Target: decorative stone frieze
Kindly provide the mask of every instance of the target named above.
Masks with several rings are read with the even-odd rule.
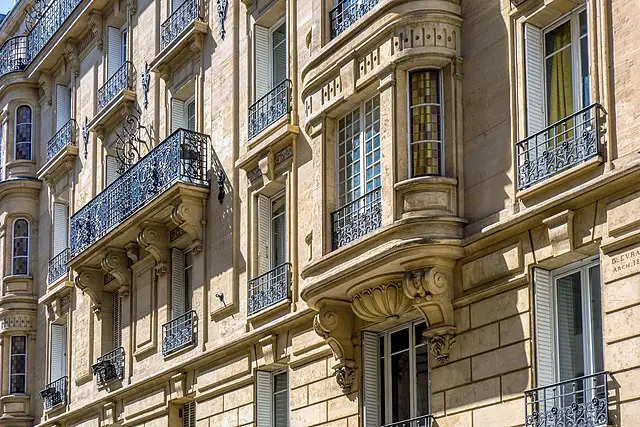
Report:
[[[101,263],[103,270],[114,277],[120,286],[118,292],[124,296],[128,296],[131,280],[131,275],[128,266],[128,259],[126,251],[112,248],[110,248],[107,252]]]
[[[406,295],[403,289],[402,277],[393,278],[389,278],[390,282],[379,283],[363,289],[359,286],[360,289],[353,293],[350,292],[350,297],[352,301],[351,306],[355,314],[361,319],[372,322],[380,322],[389,319],[395,320],[408,311],[413,307],[413,300]]]
[[[27,331],[34,331],[36,323],[36,314],[35,310],[31,311],[10,309],[0,314],[0,335],[12,331],[18,331],[22,332]]]

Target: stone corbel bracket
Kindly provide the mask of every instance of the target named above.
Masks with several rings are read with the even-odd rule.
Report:
[[[103,50],[103,25],[102,16],[100,12],[95,10],[90,13],[89,21],[89,25],[94,35],[96,41],[96,45],[100,52]]]
[[[79,60],[76,43],[72,39],[65,45],[65,55],[67,60],[74,75],[77,77],[79,76]]]
[[[51,86],[51,75],[43,71],[38,78],[38,85],[42,91],[43,95],[41,99],[41,104],[45,103],[48,105],[52,105]]]
[[[354,315],[349,302],[340,300],[321,300],[317,306],[318,312],[314,318],[313,324],[315,332],[324,339],[331,349],[337,362],[338,362],[333,368],[337,383],[339,384],[344,393],[350,393],[356,378],[355,371],[355,362],[354,347],[352,341],[352,334],[354,323]]]
[[[154,258],[156,262],[156,272],[160,275],[164,274],[167,270],[168,237],[168,233],[165,227],[155,224],[145,224],[139,233],[137,238],[138,244]]]
[[[109,248],[101,263],[103,270],[114,277],[120,286],[118,292],[123,296],[128,296],[131,282],[131,275],[130,270],[128,267],[128,259],[127,252],[123,250],[113,248]]]
[[[183,198],[181,201],[175,203],[171,215],[172,222],[186,232],[194,243],[202,241],[202,234],[203,208],[199,200],[195,200],[191,201]]]
[[[82,292],[90,297],[92,303],[91,307],[94,313],[98,314],[101,310],[101,297],[103,285],[103,272],[101,269],[88,267],[82,267],[77,270],[77,275],[75,279],[75,284]]]
[[[547,227],[549,243],[551,244],[553,254],[562,254],[569,253],[574,251],[573,226],[574,211],[566,210],[557,214],[547,218],[542,221]]]

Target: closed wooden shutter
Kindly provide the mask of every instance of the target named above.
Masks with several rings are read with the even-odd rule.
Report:
[[[51,324],[51,355],[50,378],[50,383],[66,376],[66,325]]]
[[[182,406],[182,427],[196,427],[196,412],[195,403],[196,402],[192,401],[187,403]]]
[[[112,183],[120,176],[119,171],[119,162],[117,158],[112,156],[106,156],[106,183],[105,187]]]
[[[545,118],[544,75],[544,64],[542,38],[542,30],[530,24],[525,24],[524,28],[525,32],[525,77],[527,120],[527,135],[529,136],[538,132],[544,128],[546,122]]]
[[[121,56],[122,50],[121,29],[113,27],[108,27],[108,55],[107,59],[108,79],[115,74],[121,66],[123,61]]]
[[[69,120],[71,115],[71,94],[70,90],[67,86],[61,85],[56,85],[56,130],[60,130]]]
[[[68,205],[61,203],[54,203],[53,222],[53,232],[54,236],[53,247],[53,256],[55,257],[68,247]]]
[[[185,285],[184,281],[185,275],[185,261],[184,252],[178,249],[174,248],[172,250],[172,260],[171,293],[172,297],[171,306],[171,312],[172,320],[183,314],[185,309]]]
[[[552,282],[550,272],[539,268],[534,268],[535,320],[536,354],[537,380],[537,387],[549,385],[554,383],[554,373],[555,369],[554,358],[554,338],[553,317]]]
[[[272,427],[272,403],[273,394],[272,373],[265,371],[256,371],[256,427]]]
[[[379,389],[380,385],[378,364],[380,359],[378,354],[379,350],[378,346],[379,340],[378,334],[371,332],[363,332],[362,338],[363,378],[363,397],[364,427],[380,427],[379,412]]]
[[[173,98],[171,108],[172,106],[172,116],[171,114],[172,122],[172,132],[174,132],[178,129],[187,127],[185,117],[185,102],[181,100]]]
[[[255,38],[255,92],[256,90],[255,101],[256,101],[266,94],[271,89],[270,54],[269,42],[270,32],[268,28],[262,26],[256,25],[254,30]]]
[[[269,257],[270,251],[270,243],[271,201],[269,198],[259,193],[258,198],[258,206],[257,213],[258,219],[257,242],[258,246],[257,250],[258,262],[258,275],[263,274],[270,270],[270,261]]]
[[[122,346],[122,299],[119,293],[115,292],[113,295],[113,334],[113,348],[116,349]]]

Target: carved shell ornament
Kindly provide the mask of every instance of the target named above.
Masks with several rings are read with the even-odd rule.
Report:
[[[403,290],[402,282],[399,281],[380,285],[365,289],[359,291],[352,296],[352,308],[356,315],[362,319],[373,322],[378,322],[390,319],[396,320],[402,315],[410,310],[413,305],[413,301],[406,296]]]

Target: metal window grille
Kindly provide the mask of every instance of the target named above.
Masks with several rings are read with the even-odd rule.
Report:
[[[368,12],[378,4],[378,0],[342,0],[336,4],[336,5],[329,13],[331,38],[333,39],[346,30]]]
[[[199,0],[186,0],[161,24],[161,49],[163,49],[176,39],[181,32],[192,22],[197,19],[201,19],[199,4]]]
[[[69,258],[69,249],[67,248],[62,251],[51,259],[48,264],[47,284],[50,284],[54,282],[65,275],[68,271],[67,262]]]
[[[442,110],[439,70],[421,70],[410,73],[410,146],[411,176],[441,175],[441,158],[443,137],[442,136]]]
[[[264,274],[250,280],[249,283],[247,308],[249,317],[250,316],[289,298],[290,294],[290,263],[284,263],[272,269]]]
[[[280,83],[249,107],[248,112],[248,138],[251,139],[282,117],[289,113],[291,109],[291,81],[287,79]]]
[[[126,61],[107,81],[98,91],[98,110],[101,110],[118,95],[126,89],[131,90],[133,89],[133,65],[130,61]]]
[[[65,376],[54,381],[46,385],[40,392],[41,397],[43,401],[44,407],[46,409],[50,409],[58,405],[65,404],[67,401],[67,383],[68,377]]]
[[[344,246],[381,227],[382,223],[381,188],[377,188],[337,210],[331,213],[332,227],[332,246],[334,250]]]
[[[116,380],[124,378],[124,357],[125,355],[123,347],[120,347],[98,358],[96,362],[92,367],[92,368],[98,387],[104,386]]]
[[[132,215],[176,183],[180,182],[204,187],[208,186],[206,173],[207,169],[207,148],[210,144],[210,136],[182,129],[178,129],[120,176],[106,188],[72,216],[70,223],[70,257],[73,258],[99,240]]]
[[[568,169],[599,155],[604,111],[599,104],[593,104],[551,125],[537,133],[517,143],[517,159],[518,189],[522,190],[546,179],[558,173]]]
[[[47,162],[49,161],[65,147],[71,145],[75,145],[75,139],[77,132],[77,124],[74,119],[70,119],[47,143]]]
[[[525,427],[551,427],[580,426],[587,427],[606,426],[608,422],[608,372],[603,372],[597,374],[581,377],[547,386],[525,391]]]
[[[162,342],[162,351],[164,356],[165,356],[196,343],[196,336],[197,316],[196,312],[192,310],[187,312],[168,322],[162,326],[163,335]]]

